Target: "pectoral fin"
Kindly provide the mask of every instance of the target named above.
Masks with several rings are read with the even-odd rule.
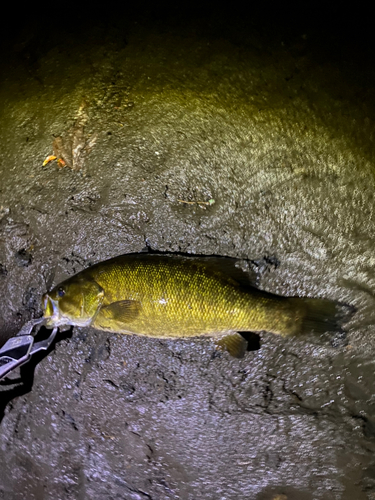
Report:
[[[129,300],[122,300],[103,307],[101,308],[97,322],[101,323],[100,322],[99,316],[107,322],[110,321],[122,323],[126,324],[131,322],[136,319],[140,312],[141,308],[141,303],[137,301]]]
[[[237,358],[243,358],[247,349],[247,342],[239,333],[235,332],[236,333],[231,333],[226,335],[221,338],[216,342],[218,349],[222,350],[226,350],[233,356]]]

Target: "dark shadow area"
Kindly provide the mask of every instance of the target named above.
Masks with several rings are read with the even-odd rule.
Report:
[[[0,424],[4,416],[4,412],[7,404],[15,398],[25,395],[32,390],[34,379],[34,373],[36,365],[53,351],[56,342],[66,339],[71,338],[73,329],[71,327],[70,329],[58,334],[58,338],[54,340],[48,350],[37,353],[30,358],[30,360],[19,368],[19,377],[15,377],[15,373],[11,373],[2,380],[0,382]],[[48,338],[51,332],[51,331],[44,327],[42,327],[37,334],[35,338],[36,342],[44,340]]]
[[[246,350],[249,352],[259,350],[261,347],[260,335],[254,332],[239,332],[243,338],[247,341],[248,345]]]
[[[371,55],[375,41],[372,26],[372,13],[370,9],[340,5],[339,9],[334,6],[325,6],[324,13],[319,6],[305,5],[299,9],[283,4],[279,6],[249,2],[235,2],[218,4],[217,2],[177,2],[168,1],[160,3],[142,1],[140,2],[123,2],[114,8],[106,8],[92,5],[65,3],[64,8],[52,4],[47,10],[32,3],[21,10],[17,7],[8,6],[11,12],[0,20],[0,41],[17,40],[16,52],[26,52],[31,43],[38,52],[45,52],[60,44],[62,39],[68,37],[85,38],[90,32],[94,34],[98,29],[113,30],[114,38],[118,33],[117,28],[131,33],[133,24],[141,23],[164,34],[182,31],[199,36],[206,36],[211,39],[221,38],[243,45],[254,43],[254,29],[258,36],[277,42],[282,38],[287,46],[293,45],[296,52],[313,50],[321,57],[329,59],[350,59],[358,56],[363,60]],[[312,40],[306,44],[300,41],[301,35]],[[126,38],[122,38],[121,44],[126,45]],[[21,32],[23,40],[18,39]],[[58,34],[54,27],[58,25]]]

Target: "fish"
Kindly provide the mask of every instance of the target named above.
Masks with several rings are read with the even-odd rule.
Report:
[[[123,255],[93,265],[57,285],[42,297],[43,316],[47,327],[74,326],[86,327],[90,326],[102,331],[141,335],[159,338],[210,337],[215,340],[218,348],[226,350],[235,357],[243,357],[247,348],[247,342],[242,332],[268,332],[285,337],[303,334],[311,331],[317,334],[328,332],[340,332],[343,316],[343,305],[329,299],[279,296],[260,290],[254,286],[254,276],[238,268],[238,260],[224,257],[194,257],[166,254],[139,253]]]

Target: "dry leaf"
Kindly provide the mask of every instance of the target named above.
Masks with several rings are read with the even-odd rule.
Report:
[[[84,126],[88,120],[88,116],[86,112],[87,103],[83,102],[78,111],[76,117],[76,121],[73,127],[63,136],[54,137],[53,148],[55,156],[59,158],[58,163],[60,167],[67,166],[73,170],[80,170],[84,163],[85,156],[90,153],[95,144],[98,136],[95,134],[90,137],[86,136],[84,132]]]
[[[43,167],[47,165],[49,163],[54,160],[56,160],[57,157],[53,155],[49,155],[48,158],[47,156],[43,163]]]

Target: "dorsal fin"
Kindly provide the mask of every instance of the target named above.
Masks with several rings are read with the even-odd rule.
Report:
[[[202,266],[214,274],[219,274],[232,281],[233,280],[242,286],[247,287],[249,286],[256,287],[260,277],[258,275],[251,266],[250,261],[230,257],[218,256],[185,255],[181,254],[157,253],[139,254],[141,259],[154,258],[166,258],[195,263]]]
[[[229,257],[207,256],[190,257],[191,259],[196,260],[215,273],[218,273],[224,275],[228,278],[234,280],[242,286],[247,287],[249,286],[256,287],[258,280],[258,276],[254,270],[250,266],[248,261]]]

